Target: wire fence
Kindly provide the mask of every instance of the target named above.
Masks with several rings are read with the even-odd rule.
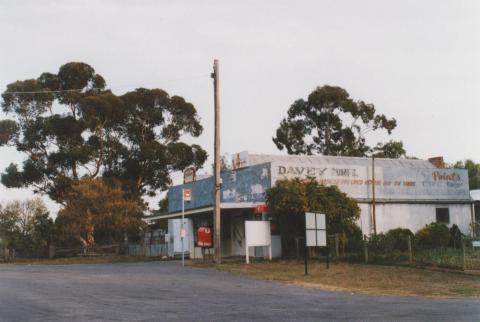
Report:
[[[164,257],[168,256],[168,244],[166,243],[160,244],[162,243],[145,243],[143,244],[128,244],[126,251],[126,255],[131,256],[137,256],[158,257]]]
[[[480,248],[474,246],[471,239],[467,238],[462,238],[457,247],[435,247],[423,248],[416,244],[413,238],[409,237],[397,240],[395,244],[373,242],[373,240],[366,238],[357,245],[344,252],[341,251],[338,235],[330,235],[328,238],[328,249],[329,253],[334,260],[357,262],[363,262],[369,264],[394,265],[421,267],[433,267],[446,269],[463,270],[480,270]]]

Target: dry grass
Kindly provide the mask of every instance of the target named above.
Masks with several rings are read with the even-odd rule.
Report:
[[[254,262],[248,265],[243,262],[229,262],[216,265],[209,263],[192,263],[194,267],[214,268],[219,270],[242,274],[257,278],[278,281],[308,287],[316,287],[325,289],[358,293],[393,295],[451,296],[480,296],[480,276],[451,272],[432,271],[414,268],[387,266],[340,263],[331,264],[330,269],[326,269],[325,263],[317,262],[309,263],[309,276],[304,276],[304,266],[302,262],[288,261],[276,261],[272,262]]]

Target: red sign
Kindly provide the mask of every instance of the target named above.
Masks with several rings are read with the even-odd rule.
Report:
[[[183,189],[183,195],[184,201],[191,201],[192,194],[192,190],[190,189]]]
[[[254,212],[255,214],[259,214],[268,212],[268,208],[267,205],[263,204],[261,205],[259,205],[254,208]]]
[[[211,228],[207,227],[199,227],[197,231],[197,243],[199,247],[203,247],[208,248],[212,247],[212,232]]]

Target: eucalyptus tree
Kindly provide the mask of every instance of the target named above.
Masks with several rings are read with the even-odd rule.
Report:
[[[100,176],[121,181],[134,198],[148,194],[152,195],[159,189],[165,189],[171,181],[170,175],[173,171],[182,170],[188,166],[201,167],[208,156],[199,145],[190,145],[181,140],[186,136],[198,137],[203,130],[195,107],[180,96],[170,96],[165,90],[140,88],[119,96],[107,89],[106,80],[89,65],[81,62],[72,62],[61,66],[56,74],[46,72],[35,78],[17,81],[7,85],[1,105],[8,118],[0,120],[0,146],[11,146],[26,156],[22,165],[10,164],[1,176],[1,182],[7,187],[34,187],[35,191],[45,193],[58,202],[65,203],[66,195],[73,183],[78,182],[82,177],[95,178]]]
[[[364,156],[372,152],[372,148],[366,144],[366,134],[369,132],[384,129],[390,134],[396,126],[396,120],[377,113],[373,104],[362,101],[356,101],[351,98],[346,90],[340,87],[326,85],[316,88],[306,99],[298,99],[290,107],[285,118],[280,123],[273,141],[280,150],[286,149],[289,154],[317,154],[351,156]]]

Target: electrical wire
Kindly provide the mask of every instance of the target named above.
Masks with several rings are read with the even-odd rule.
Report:
[[[105,90],[105,88],[80,88],[76,89],[54,90],[29,91],[23,91],[5,92],[1,94],[3,95],[7,95],[28,94],[49,94],[53,93],[72,92],[81,92],[87,90]],[[207,76],[210,77],[210,74],[202,74],[202,75],[187,77],[172,79],[163,81],[163,83],[165,83],[186,80],[195,79],[207,77]],[[134,85],[117,85],[115,86],[109,86],[112,87],[138,87]],[[145,87],[145,84],[141,85]]]

